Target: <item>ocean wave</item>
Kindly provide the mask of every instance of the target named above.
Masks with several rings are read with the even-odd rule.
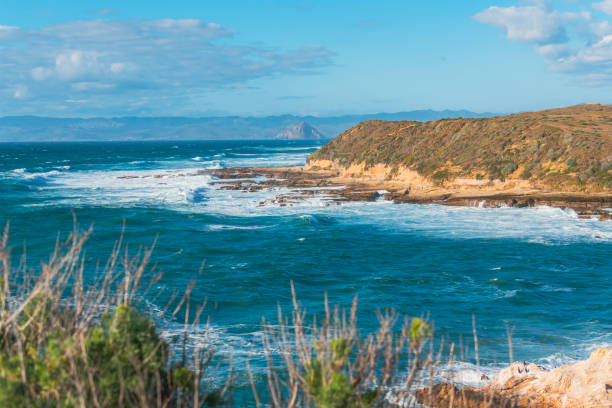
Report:
[[[62,174],[62,171],[56,169],[48,171],[43,171],[43,169],[36,169],[33,171],[29,171],[24,168],[18,168],[2,174],[2,178],[15,179],[19,180],[20,182],[33,187],[42,187],[47,185],[54,181],[58,176]]]
[[[548,369],[553,369],[562,365],[570,364],[574,364],[580,361],[587,359],[592,352],[601,348],[612,348],[612,333],[593,335],[588,340],[580,339],[570,339],[571,347],[564,347],[563,351],[559,351],[546,356],[541,357],[534,360],[535,363],[543,366]]]
[[[261,147],[260,150],[265,151],[277,152],[294,151],[314,151],[321,147],[323,145],[316,145],[318,146],[296,147]]]
[[[306,214],[301,216],[297,217],[296,221],[301,224],[310,225],[316,225],[329,226],[335,224],[337,224],[337,220],[335,218],[327,216]]]
[[[200,187],[198,188],[190,189],[185,192],[185,198],[188,202],[193,203],[200,203],[205,200],[206,200],[206,193],[208,189],[205,187]]]
[[[234,362],[234,370],[246,372],[245,363],[249,363],[251,370],[259,374],[265,374],[265,357],[267,353],[263,343],[264,327],[247,327],[241,324],[224,326],[208,324],[187,327],[179,322],[172,322],[164,325],[161,337],[175,347],[181,347],[185,338],[187,351],[204,346],[215,349],[217,355]],[[453,358],[448,360],[449,356],[444,356],[443,360],[435,364],[432,371],[434,383],[443,382],[449,382],[459,386],[482,387],[495,378],[500,371],[509,365],[508,361],[479,363]],[[598,341],[582,344],[574,348],[574,353],[566,353],[560,352],[537,358],[528,361],[544,367],[550,370],[566,364],[572,364],[588,358],[589,354],[596,349],[612,346],[609,337],[606,341]],[[278,325],[268,325],[267,330],[275,331]],[[281,353],[279,349],[271,348],[268,352]],[[406,376],[408,372],[399,374]]]
[[[546,292],[571,292],[575,290],[573,288],[565,287],[557,287],[549,285],[545,285],[541,287],[540,290]]]
[[[222,190],[220,185],[211,185],[209,176],[198,173],[202,168],[183,168],[168,170],[95,171],[72,171],[55,180],[54,188],[64,188],[63,203],[68,205],[72,202],[89,202],[100,205],[121,203],[135,205],[145,202],[172,210],[244,217],[275,216],[299,216],[295,220],[301,224],[328,225],[335,223],[374,226],[377,230],[401,233],[416,233],[448,239],[514,239],[540,245],[567,245],[577,242],[612,242],[612,223],[580,219],[572,212],[548,207],[526,208],[493,208],[451,207],[433,204],[395,204],[384,200],[370,203],[350,202],[338,205],[323,194],[315,194],[305,199],[289,200],[283,207],[275,199],[280,195],[292,196],[292,190],[287,188],[274,188],[251,192]],[[210,167],[220,165],[220,163],[202,163]],[[54,177],[53,172],[39,177]]]
[[[236,230],[256,230],[270,228],[270,226],[260,225],[250,225],[248,226],[234,225],[214,224],[208,226],[208,229],[212,231]]]
[[[171,210],[246,217],[273,216],[299,216],[299,223],[325,226],[335,223],[366,226],[393,233],[415,233],[448,239],[514,239],[540,245],[567,245],[577,242],[612,242],[612,223],[579,218],[574,211],[542,206],[531,208],[496,208],[452,207],[440,205],[397,204],[384,200],[370,203],[350,202],[338,205],[323,194],[313,194],[304,199],[291,200],[283,205],[275,200],[280,195],[295,195],[290,188],[276,188],[250,192],[221,190],[221,186],[211,184],[211,177],[198,173],[204,168],[258,165],[273,165],[305,159],[305,154],[291,154],[286,151],[253,157],[227,158],[223,160],[204,160],[202,155],[179,161],[156,162],[157,169],[117,169],[117,165],[107,170],[73,170],[66,166],[46,172],[19,168],[3,173],[2,178],[17,178],[30,185],[61,190],[61,199],[48,201],[49,205],[81,205],[85,204],[120,206],[154,205]]]

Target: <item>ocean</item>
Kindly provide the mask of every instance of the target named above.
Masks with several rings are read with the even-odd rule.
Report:
[[[255,367],[263,365],[262,320],[275,321],[279,305],[289,313],[292,280],[301,304],[311,314],[321,313],[325,291],[331,303],[347,308],[358,294],[360,327],[365,331],[377,328],[376,311],[388,307],[410,316],[426,316],[434,322],[436,334],[458,343],[472,339],[472,318],[477,325],[481,371],[491,376],[508,362],[507,330],[512,332],[514,358],[552,367],[586,358],[593,349],[612,345],[612,222],[578,218],[573,211],[546,207],[522,208],[451,207],[439,205],[396,204],[384,200],[331,205],[319,195],[283,208],[268,201],[284,189],[251,192],[223,190],[211,176],[200,174],[201,169],[240,166],[279,166],[304,164],[307,155],[321,146],[321,142],[283,141],[174,141],[170,142],[29,143],[0,143],[0,223],[10,222],[14,256],[27,247],[27,264],[34,268],[47,258],[59,234],[72,230],[74,214],[82,227],[93,226],[94,232],[87,247],[88,279],[95,279],[97,259],[103,263],[124,228],[126,241],[133,250],[156,243],[152,261],[163,276],[150,295],[150,308],[162,308],[174,292],[181,293],[193,280],[192,302],[207,301],[206,316],[210,317],[211,337],[221,358],[231,358],[238,372],[246,359]],[[468,385],[479,381],[472,355],[467,354],[456,379]],[[170,322],[167,335],[180,324]]]

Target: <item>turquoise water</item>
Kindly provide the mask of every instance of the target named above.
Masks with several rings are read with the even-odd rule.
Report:
[[[430,315],[438,332],[456,341],[472,337],[472,314],[476,319],[480,340],[480,360],[489,375],[508,359],[506,327],[513,327],[514,359],[529,360],[552,367],[584,358],[596,347],[612,345],[612,222],[578,219],[572,211],[548,208],[514,209],[459,208],[434,205],[395,204],[385,201],[327,206],[324,197],[315,197],[291,207],[257,206],[280,191],[241,192],[220,190],[211,177],[197,172],[210,167],[291,165],[304,163],[306,155],[320,146],[307,142],[195,142],[0,144],[0,222],[11,221],[13,246],[27,245],[28,263],[34,266],[47,257],[59,231],[71,230],[73,209],[81,225],[93,224],[95,232],[87,250],[89,260],[105,259],[126,220],[126,238],[133,248],[157,241],[153,261],[164,274],[157,289],[182,291],[191,280],[195,280],[194,301],[208,299],[210,320],[220,355],[232,355],[237,363],[247,358],[261,361],[261,317],[275,320],[277,304],[288,307],[292,280],[302,303],[310,313],[321,312],[324,291],[328,291],[331,302],[348,307],[354,295],[359,294],[359,319],[365,330],[376,327],[375,310],[388,306],[411,316]],[[155,300],[161,307],[167,299],[166,295]],[[467,362],[464,368],[468,374],[473,367]]]

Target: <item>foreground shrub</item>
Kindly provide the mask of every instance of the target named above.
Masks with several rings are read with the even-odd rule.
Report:
[[[101,274],[102,279],[92,286],[87,286],[83,279],[84,265],[82,251],[90,232],[73,232],[66,241],[58,244],[49,261],[36,274],[23,267],[17,270],[12,269],[7,243],[8,228],[0,238],[0,357],[0,407],[191,407],[210,406],[222,403],[227,389],[207,391],[202,389],[202,376],[213,352],[203,345],[189,352],[183,347],[181,360],[175,357],[170,347],[161,338],[153,319],[139,311],[139,303],[142,299],[140,282],[151,252],[146,249],[135,257],[119,256],[122,245],[118,244]],[[189,290],[186,297],[176,302],[175,313],[183,306],[189,307]]]
[[[306,321],[306,314],[299,305],[292,285],[293,307],[291,322],[279,311],[279,324],[275,326],[266,325],[264,340],[268,359],[267,396],[272,407],[359,408],[378,406],[412,406],[411,390],[415,385],[424,383],[434,363],[433,347],[426,348],[433,334],[429,323],[421,318],[405,319],[400,331],[394,330],[399,316],[391,310],[379,314],[380,328],[374,333],[366,335],[359,332],[356,319],[357,303],[356,297],[349,313],[342,312],[337,308],[332,312],[325,297],[325,314],[318,325],[316,315],[310,326]],[[256,400],[259,402],[255,385]]]

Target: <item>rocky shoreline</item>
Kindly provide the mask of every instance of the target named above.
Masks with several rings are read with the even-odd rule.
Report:
[[[532,363],[515,362],[503,370],[488,384],[480,388],[470,387],[459,388],[449,383],[440,383],[434,386],[416,391],[415,397],[421,405],[432,407],[483,408],[493,407],[512,408],[577,408],[612,407],[612,349],[598,349],[592,353],[588,359],[572,365],[565,365],[549,370]]]
[[[565,209],[570,208],[583,218],[599,217],[600,220],[610,220],[612,216],[612,192],[600,192],[592,193],[548,191],[524,187],[464,189],[457,189],[434,186],[415,185],[404,181],[385,180],[360,177],[356,178],[343,176],[339,171],[332,169],[319,169],[306,166],[294,166],[290,167],[242,167],[201,170],[201,174],[208,174],[218,179],[212,182],[223,190],[250,191],[272,190],[283,186],[289,190],[280,194],[273,199],[258,203],[262,206],[269,204],[281,206],[290,206],[301,200],[319,196],[329,205],[339,204],[343,202],[362,201],[390,200],[396,203],[440,204],[454,206],[493,207],[531,207],[543,205]]]

